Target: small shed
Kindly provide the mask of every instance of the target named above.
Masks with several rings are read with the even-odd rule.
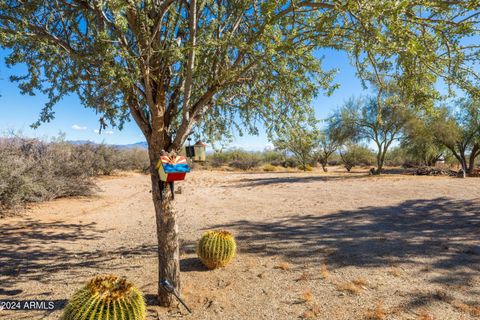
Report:
[[[200,140],[196,142],[196,143],[194,146],[194,158],[193,158],[195,162],[202,162],[206,161],[206,150],[207,144]]]

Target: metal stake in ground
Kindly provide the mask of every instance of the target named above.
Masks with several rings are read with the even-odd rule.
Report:
[[[181,298],[179,294],[168,280],[165,279],[160,282],[161,286],[169,293],[173,294],[183,306],[187,309],[189,313],[193,313],[192,312],[191,310]]]

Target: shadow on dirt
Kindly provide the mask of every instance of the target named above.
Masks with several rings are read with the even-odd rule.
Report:
[[[282,173],[272,173],[281,176],[276,176],[263,178],[256,176],[249,178],[245,178],[238,180],[238,184],[235,184],[235,187],[251,187],[264,186],[284,184],[300,183],[323,182],[343,180],[360,179],[368,178],[370,176],[367,174],[358,174],[326,175],[315,175],[307,174],[309,175],[287,176],[282,176],[281,177]],[[260,173],[255,175],[261,175]]]
[[[365,267],[388,266],[399,264],[412,264],[421,268],[441,270],[443,275],[432,280],[437,283],[460,284],[470,283],[474,277],[479,275],[480,253],[480,201],[454,200],[446,198],[438,198],[428,200],[421,199],[404,201],[398,205],[381,207],[368,207],[350,211],[342,211],[325,215],[307,215],[287,216],[283,218],[267,221],[240,220],[233,223],[214,227],[231,228],[235,231],[241,250],[245,252],[265,256],[277,256],[292,263],[320,263],[328,256],[329,265],[335,267],[352,266]]]
[[[90,275],[92,271],[104,270],[111,272],[122,267],[120,263],[113,263],[111,259],[143,255],[150,255],[156,251],[156,246],[141,245],[134,248],[126,247],[120,247],[113,249],[103,249],[89,244],[102,238],[109,229],[99,229],[95,223],[85,224],[66,223],[61,221],[43,222],[29,218],[24,220],[7,224],[4,220],[0,226],[0,296],[15,296],[28,294],[17,288],[18,284],[33,281],[37,281],[43,284],[49,284],[57,272],[68,270],[72,270],[71,274],[67,273],[62,276],[64,281],[77,281],[81,276],[79,272],[86,273]]]

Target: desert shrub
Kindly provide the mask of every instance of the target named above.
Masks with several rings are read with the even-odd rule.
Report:
[[[406,150],[400,147],[396,147],[387,152],[385,162],[386,165],[391,166],[401,166],[407,162],[411,162],[411,157],[408,156]]]
[[[245,153],[247,154],[243,154],[239,157],[229,163],[229,167],[230,166],[234,168],[244,170],[248,170],[253,169],[259,166],[261,162],[261,158],[258,154],[252,153]]]
[[[223,152],[215,152],[214,154],[210,155],[207,156],[207,160],[211,165],[213,167],[219,167],[223,166],[228,165],[229,159],[230,154]]]
[[[245,170],[249,170],[257,167],[264,162],[262,155],[262,153],[256,152],[250,152],[238,149],[229,150],[221,152],[217,152],[207,157],[207,161],[214,167],[229,166],[236,169]]]
[[[285,160],[285,155],[280,152],[273,150],[265,150],[265,151],[261,153],[262,159],[262,161],[268,164],[270,164],[274,166],[278,166],[282,164]]]
[[[268,164],[264,165],[262,169],[264,170],[262,171],[269,172],[273,172],[277,170],[277,167],[271,164]]]
[[[305,171],[309,171],[309,172],[313,171],[313,167],[310,165],[308,164],[304,166],[302,165],[298,166],[299,169]]]
[[[344,148],[340,153],[343,165],[349,171],[356,166],[365,166],[372,165],[375,161],[375,157],[372,151],[368,147],[360,145],[354,144],[347,144]]]
[[[91,195],[95,187],[93,177],[100,175],[108,175],[118,170],[147,170],[149,166],[147,150],[119,150],[111,146],[91,144],[74,145],[59,139],[49,142],[18,137],[11,138],[0,138],[0,213],[8,211],[26,203],[46,201],[62,197]]]
[[[30,139],[11,138],[13,139],[2,139],[0,145],[0,209],[11,209],[22,203],[45,201],[61,197],[85,195],[91,194],[94,184],[90,177],[88,168],[89,164],[81,161],[72,156],[75,147],[64,142],[48,143]]]

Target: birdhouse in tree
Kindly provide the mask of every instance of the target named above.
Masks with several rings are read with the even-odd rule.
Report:
[[[177,181],[185,179],[186,173],[190,172],[190,168],[185,157],[183,156],[178,156],[175,155],[171,156],[161,156],[156,168],[158,170],[161,181],[170,182]]]
[[[206,146],[207,146],[204,142],[200,141],[198,141],[194,146],[194,158],[193,156],[194,161],[198,162],[202,162],[206,161]]]

